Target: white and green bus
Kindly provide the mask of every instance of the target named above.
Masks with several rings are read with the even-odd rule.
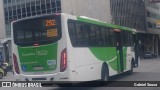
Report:
[[[75,16],[62,13],[61,14],[57,14],[37,16],[19,20],[12,22],[12,30],[11,28],[12,36],[12,45],[13,63],[15,76],[16,80],[21,81],[89,81],[98,80],[107,81],[110,76],[116,75],[127,71],[131,73],[133,71],[133,67],[136,66],[136,60],[135,56],[136,56],[134,48],[136,44],[133,42],[136,41],[133,37],[136,33],[136,30],[129,28],[111,24],[107,23],[97,20],[81,16]]]

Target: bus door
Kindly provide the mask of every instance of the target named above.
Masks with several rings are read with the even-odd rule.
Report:
[[[122,42],[121,31],[118,29],[116,29],[114,30],[115,34],[116,41],[117,45],[116,43],[117,57],[117,67],[118,73],[120,73],[124,71],[124,67],[123,58],[123,49]]]
[[[134,67],[138,67],[139,65],[139,58],[140,60],[139,53],[139,43],[138,39],[137,34],[133,34],[134,46],[135,58],[135,63]]]

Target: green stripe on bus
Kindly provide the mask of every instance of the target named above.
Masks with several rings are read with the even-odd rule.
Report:
[[[89,48],[92,53],[97,59],[101,61],[108,62],[112,69],[115,69],[113,70],[117,71],[117,59],[116,48],[114,47],[105,47],[103,48],[99,47],[101,48],[97,47],[92,47],[94,48]]]
[[[112,69],[116,71],[120,70],[120,67],[122,67],[117,64],[119,64],[117,60],[117,54],[118,56],[119,55],[119,51],[118,54],[116,53],[117,52],[115,47],[106,47],[102,48],[94,47],[93,48],[89,48],[92,53],[97,59],[101,61],[108,62],[108,63],[111,67]],[[126,61],[127,47],[126,47],[124,48],[123,49],[123,67],[125,71],[126,68]]]
[[[19,47],[18,45],[18,52],[21,66],[22,70],[22,71],[26,72],[30,72],[45,71],[51,71],[56,69],[57,65],[57,51],[58,43],[54,43],[56,44],[43,45],[38,47],[31,46],[33,47],[29,46],[31,47]]]
[[[83,22],[94,24],[104,26],[111,28],[114,28],[124,30],[131,31],[132,33],[132,29],[130,28],[121,26],[108,23],[107,23],[100,21],[93,20],[88,18],[89,19],[85,18],[77,17],[77,20]]]
[[[124,47],[123,50],[123,65],[124,63],[123,67],[125,71],[126,70],[126,66],[127,54],[127,47]]]

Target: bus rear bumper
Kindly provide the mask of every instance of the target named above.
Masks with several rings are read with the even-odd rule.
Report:
[[[60,73],[55,73],[53,74],[38,75],[30,75],[18,74],[14,76],[16,81],[61,81],[59,79]]]

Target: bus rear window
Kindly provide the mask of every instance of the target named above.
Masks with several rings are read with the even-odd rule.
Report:
[[[61,37],[62,36],[61,29],[61,17],[58,15],[48,15],[43,17],[39,17],[28,19],[22,20],[14,23],[13,26],[14,43],[18,45],[19,46],[33,46],[35,44],[43,45],[48,44],[54,43],[58,41]]]

